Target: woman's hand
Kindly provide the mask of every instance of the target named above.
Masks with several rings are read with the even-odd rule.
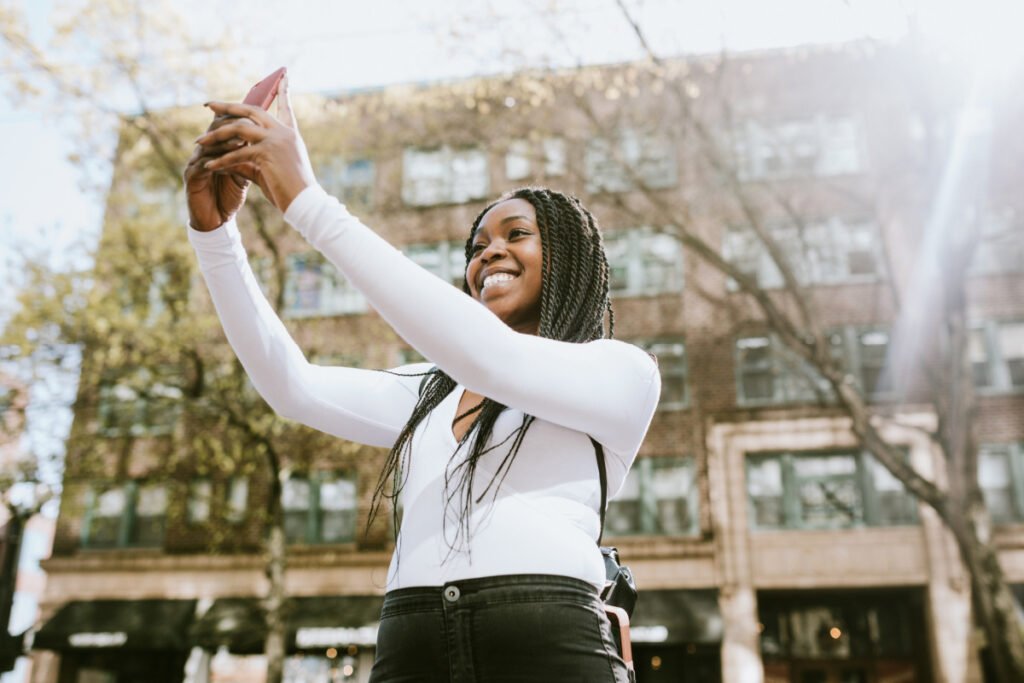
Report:
[[[203,135],[196,142],[205,148],[216,149],[236,138],[248,144],[220,154],[204,163],[204,168],[209,171],[234,173],[257,183],[271,202],[283,213],[302,190],[316,182],[305,145],[297,129],[297,125],[290,104],[286,77],[282,82],[278,102],[278,119],[257,106],[231,103],[213,102],[207,104],[218,116],[237,117],[232,121]]]
[[[198,145],[188,161],[184,174],[184,179],[191,228],[201,231],[212,231],[231,218],[243,205],[247,190],[250,184],[247,178],[237,173],[214,173],[204,167],[205,163],[227,152],[237,149],[244,143],[238,140],[229,140],[217,145],[206,147]],[[228,117],[216,116],[206,132],[212,132],[235,120]]]

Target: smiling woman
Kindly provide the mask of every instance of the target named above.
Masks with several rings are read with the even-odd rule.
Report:
[[[520,188],[484,208],[470,228],[463,293],[418,266],[360,222],[318,186],[289,106],[286,83],[280,97],[282,122],[257,107],[211,103],[218,117],[199,143],[185,173],[191,221],[189,235],[227,336],[258,391],[278,413],[347,440],[391,448],[376,488],[371,517],[386,498],[404,510],[389,574],[371,681],[442,680],[627,681],[631,673],[617,652],[598,592],[604,585],[604,564],[599,548],[602,493],[598,462],[604,462],[609,495],[621,486],[646,432],[661,390],[656,364],[638,347],[613,340],[608,265],[597,221],[575,198],[544,188]],[[381,371],[310,364],[267,303],[251,271],[234,220],[249,182],[257,182],[291,225],[341,271],[400,336],[430,362]]]

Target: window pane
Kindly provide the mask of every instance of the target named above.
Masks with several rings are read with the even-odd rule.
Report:
[[[643,280],[639,288],[648,292],[660,292],[681,291],[683,283],[683,254],[681,245],[674,236],[666,234],[643,234],[639,236],[640,258]]]
[[[915,512],[916,506],[915,499],[905,490],[901,482],[874,458],[868,455],[866,461],[870,469],[878,507],[878,523],[882,525],[897,525],[912,524],[917,520]]]
[[[652,530],[657,533],[672,535],[681,535],[691,533],[696,524],[690,517],[690,498],[695,495],[695,490],[691,467],[687,464],[663,464],[655,462],[651,469],[652,478],[650,489],[656,508],[656,518],[657,528]]]
[[[168,497],[166,487],[162,485],[144,485],[138,489],[134,522],[131,541],[134,545],[143,546],[158,546],[163,543],[166,523],[166,513]]]
[[[738,361],[740,377],[740,399],[749,401],[768,400],[775,398],[775,373],[772,363],[770,340],[766,337],[748,337],[737,340]]]
[[[485,197],[489,187],[489,182],[486,153],[481,150],[472,149],[453,152],[451,162],[452,183],[449,201],[460,203]]]
[[[777,458],[749,458],[747,466],[747,490],[752,509],[754,525],[761,528],[778,528],[784,525],[783,502],[783,487],[781,461]]]
[[[892,391],[891,382],[887,372],[883,375],[887,356],[889,340],[888,332],[881,331],[870,331],[859,334],[861,373],[861,380],[864,391],[868,394]]]
[[[516,140],[511,143],[505,157],[505,173],[508,180],[520,180],[530,176],[530,146],[528,141],[524,140]]]
[[[1016,516],[1013,503],[1012,482],[1009,459],[1009,448],[988,447],[981,450],[979,454],[979,482],[986,505],[994,522],[999,523],[1006,523],[1014,520]]]
[[[110,547],[118,544],[123,517],[126,510],[127,500],[127,492],[122,486],[101,491],[96,497],[89,526],[88,545],[96,547]]]
[[[799,502],[801,523],[814,527],[844,527],[863,522],[864,517],[861,497],[857,482],[857,462],[853,455],[801,456],[793,457],[797,498]]]
[[[974,386],[981,388],[992,386],[992,382],[985,329],[975,329],[970,332],[968,343],[968,354],[971,364]]]
[[[226,507],[225,514],[227,521],[234,523],[240,522],[244,519],[247,507],[249,483],[247,477],[231,477],[228,483],[226,493]]]
[[[545,174],[548,176],[560,176],[565,174],[567,169],[567,157],[565,140],[560,138],[546,138],[542,141],[544,154]]]
[[[192,523],[204,522],[209,519],[212,495],[212,484],[209,480],[202,479],[198,480],[193,480],[189,485],[189,496],[187,506],[187,522]]]
[[[282,505],[284,512],[285,535],[288,542],[303,542],[308,540],[308,529],[309,509],[311,501],[311,488],[309,480],[297,478],[291,478],[284,483],[282,494]]]
[[[619,232],[619,233],[608,234],[604,236],[604,243],[610,270],[610,291],[611,295],[624,294],[630,290],[630,242],[628,233]]]
[[[639,467],[634,466],[628,474],[622,488],[613,500],[609,502],[605,523],[605,532],[610,535],[636,533],[641,529],[640,514],[641,514],[640,499]]]
[[[999,329],[999,342],[1001,357],[1006,365],[1010,383],[1014,387],[1024,387],[1024,323],[1015,323],[1011,324],[1002,324]]]
[[[319,517],[320,541],[327,542],[337,542],[351,540],[354,536],[356,516],[356,488],[355,481],[351,479],[333,478],[320,481],[319,498]]]

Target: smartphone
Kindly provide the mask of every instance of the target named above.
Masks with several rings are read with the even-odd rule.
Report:
[[[280,82],[286,73],[286,67],[281,67],[253,86],[243,100],[243,104],[258,105],[267,111],[277,95]]]

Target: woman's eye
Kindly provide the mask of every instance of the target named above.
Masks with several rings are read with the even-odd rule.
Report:
[[[520,236],[529,234],[528,230],[521,228],[514,228],[509,232],[509,236],[512,237]]]
[[[470,249],[470,253],[473,254],[479,253],[484,248],[484,244],[473,244]]]

